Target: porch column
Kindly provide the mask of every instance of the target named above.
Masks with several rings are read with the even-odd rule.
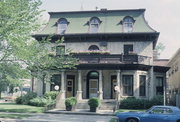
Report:
[[[116,97],[118,97],[115,99],[120,100],[120,98],[122,93],[120,92],[122,92],[121,88],[120,77],[121,70],[117,70],[117,86],[120,88],[116,91],[117,95]]]
[[[80,70],[78,70],[78,89],[76,97],[77,97],[77,100],[82,100],[82,71]]]
[[[149,71],[149,77],[148,90],[148,96],[149,94],[148,98],[150,99],[154,97],[154,95],[156,92],[154,78],[154,73],[153,68],[154,70],[153,66],[152,66]]]
[[[103,97],[103,90],[102,77],[102,70],[99,70],[99,99],[101,99],[102,101]]]
[[[65,71],[62,71],[61,74],[61,99],[65,99]]]

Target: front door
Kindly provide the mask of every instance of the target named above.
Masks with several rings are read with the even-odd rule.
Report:
[[[68,98],[69,97],[73,97],[74,95],[74,81],[75,79],[73,75],[71,76],[72,75],[68,75],[67,78],[67,83],[66,87],[67,85],[66,90],[66,97]]]
[[[89,98],[96,97],[98,97],[98,93],[97,95],[98,89],[98,79],[89,79]]]
[[[117,80],[116,75],[112,76],[111,77],[111,92],[112,96],[110,97],[113,99],[115,99],[116,92],[115,91],[115,86],[117,86]]]

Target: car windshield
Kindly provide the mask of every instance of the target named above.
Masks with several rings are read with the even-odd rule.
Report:
[[[148,112],[154,107],[152,107],[147,110],[144,112]]]

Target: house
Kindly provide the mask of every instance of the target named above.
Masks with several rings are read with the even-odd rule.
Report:
[[[145,9],[114,10],[100,9],[102,10],[90,11],[78,11],[56,12],[49,12],[50,18],[48,24],[41,32],[34,35],[37,40],[40,40],[44,37],[46,37],[51,34],[53,42],[57,40],[63,37],[64,41],[61,45],[57,45],[57,53],[62,53],[58,50],[65,51],[70,49],[74,55],[79,60],[79,64],[76,69],[72,70],[49,71],[49,78],[45,85],[46,91],[51,91],[60,88],[61,94],[61,99],[73,96],[77,96],[78,100],[87,99],[94,97],[98,97],[101,99],[115,99],[115,85],[117,92],[117,98],[119,99],[129,97],[134,97],[138,98],[149,99],[157,95],[163,95],[163,85],[166,81],[166,72],[169,68],[165,66],[154,65],[153,54],[159,35],[159,33],[150,27],[144,17]],[[34,78],[33,82],[35,91],[37,91],[38,95],[42,95],[42,82],[38,81],[41,79]],[[51,45],[54,46],[54,43]]]
[[[180,66],[180,49],[177,50],[177,51],[172,57],[168,63],[168,65],[170,68],[167,74],[168,74],[168,98],[169,104],[174,105],[176,105],[180,107],[180,68],[179,70]]]

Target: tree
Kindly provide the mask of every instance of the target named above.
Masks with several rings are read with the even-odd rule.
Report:
[[[29,42],[32,40],[31,33],[38,30],[41,25],[37,21],[39,17],[41,12],[38,8],[41,3],[39,0],[0,0],[0,73],[1,77],[0,82],[0,92],[6,89],[6,86],[10,84],[19,84],[20,79],[24,78],[28,72],[27,73],[27,69],[25,73],[24,63],[23,65],[22,61],[24,60],[28,60],[29,55],[31,50],[26,51],[29,44]]]
[[[154,59],[158,59],[161,53],[165,48],[164,44],[160,42],[161,43],[158,43],[154,51]]]
[[[21,67],[18,63],[16,64],[11,63],[7,62],[3,62],[5,63],[1,63],[0,68],[0,99],[1,97],[1,92],[6,90],[7,88],[7,86],[17,86],[21,85],[21,79],[18,78],[22,77],[27,77],[24,75],[28,75],[26,71],[27,70],[22,68],[18,68]]]
[[[53,56],[48,54],[51,48],[47,45],[50,43],[50,38],[45,38],[39,42],[32,38],[31,34],[39,30],[42,25],[39,21],[40,15],[42,11],[38,9],[41,4],[41,0],[0,0],[0,70],[0,74],[5,77],[0,82],[7,85],[14,82],[18,79],[22,79],[27,77],[27,73],[32,74],[31,72],[41,72],[42,74],[46,74],[47,70],[52,68],[57,69],[67,68],[74,67],[75,64],[72,62],[76,61],[70,56],[63,56],[65,55],[57,56]],[[10,68],[12,70],[5,71]],[[44,79],[45,75],[42,75]],[[20,73],[22,75],[17,75]],[[17,77],[12,77],[15,75]],[[2,85],[3,87],[6,85]],[[59,42],[61,41],[56,41]]]

